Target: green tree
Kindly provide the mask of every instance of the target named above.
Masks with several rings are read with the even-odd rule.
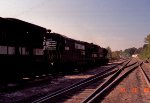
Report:
[[[108,51],[107,57],[110,59],[112,58],[112,52],[110,47],[109,46],[106,48]]]
[[[150,34],[148,35],[144,38],[144,40],[145,44],[143,46],[141,54],[140,52],[140,57],[144,59],[149,58],[150,58]]]
[[[150,44],[150,33],[149,36],[148,34],[146,38],[145,36],[145,41],[144,42],[148,44]]]
[[[131,48],[125,49],[124,52],[125,56],[130,57],[137,52],[137,48],[133,47]]]
[[[147,51],[149,55],[150,51],[150,34],[148,35],[146,36],[148,37],[146,37],[144,42],[147,44]]]
[[[112,59],[119,59],[122,52],[120,51],[113,51],[112,54]]]

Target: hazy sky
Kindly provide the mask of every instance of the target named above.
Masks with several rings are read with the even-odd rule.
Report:
[[[0,0],[0,16],[3,17],[17,18],[29,22],[42,26],[52,30],[54,32],[60,33],[66,36],[79,40],[95,43],[103,47],[110,46],[112,50],[123,50],[130,47],[139,47],[143,46],[146,35],[150,34],[150,0]]]

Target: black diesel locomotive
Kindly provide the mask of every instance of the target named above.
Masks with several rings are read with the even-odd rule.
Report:
[[[43,53],[47,56],[47,60],[48,62],[50,67],[55,69],[52,71],[71,71],[74,69],[70,69],[70,67],[78,67],[76,68],[83,66],[88,66],[100,65],[104,64],[108,62],[107,55],[107,51],[105,48],[101,48],[101,47],[92,43],[82,42],[84,41],[79,41],[69,38],[57,33],[47,33],[45,36],[44,49],[45,53]],[[68,66],[69,68],[67,68]]]
[[[29,23],[17,19],[11,18],[0,18],[0,61],[1,67],[0,76],[0,80],[13,79],[20,78],[28,76],[32,76],[32,75],[40,73],[47,72],[46,69],[40,69],[42,68],[46,68],[43,55],[43,37],[46,32],[46,29],[42,27]]]
[[[55,33],[51,33],[51,31],[39,26],[20,20],[12,18],[0,18],[0,59],[1,67],[0,78],[12,78],[12,79],[35,76],[36,75],[47,74],[51,72],[67,71],[71,71],[75,68],[77,68],[81,66],[90,66],[95,65],[104,64],[108,62],[107,55],[107,51],[106,49],[92,43],[82,42],[84,41],[78,41],[64,36],[60,34]]]

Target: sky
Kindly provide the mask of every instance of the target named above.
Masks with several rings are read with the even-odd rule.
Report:
[[[23,20],[52,30],[52,32],[59,33],[71,38],[78,40],[85,41],[91,43],[91,42],[101,46],[105,48],[109,46],[113,51],[118,50],[123,50],[129,48],[134,47],[138,48],[143,46],[144,42],[144,38],[150,33],[150,0],[0,0],[0,17],[4,17],[15,18]]]

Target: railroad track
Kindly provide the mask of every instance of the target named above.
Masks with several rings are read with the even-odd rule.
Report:
[[[115,74],[109,79],[106,81],[95,90],[90,96],[85,99],[82,103],[96,103],[101,101],[105,96],[107,94],[120,82],[130,73],[135,69],[138,67],[138,62],[137,62],[133,63],[133,64],[120,69],[120,72],[116,77]],[[125,69],[125,68],[129,68],[130,69]]]
[[[88,103],[93,102],[94,99],[91,99],[91,97],[97,98],[94,95],[100,92],[100,95],[104,95],[102,94],[107,90],[109,90],[107,89],[113,86],[110,86],[115,84],[132,71],[138,66],[137,63],[138,62],[131,63],[130,64],[131,60],[127,60],[129,61],[126,61],[122,67],[118,69],[114,69],[110,68],[108,70],[104,71],[101,72],[89,78],[72,85],[61,90],[55,92],[51,94],[49,94],[34,101],[31,103],[43,103],[48,102],[53,103],[53,102],[55,103],[60,101],[63,102],[61,101],[65,101],[70,97],[69,95],[73,94],[74,96],[74,93],[78,91],[80,92],[84,90],[85,89],[88,91],[84,91],[89,95],[91,95],[87,97],[89,98],[87,98],[82,95],[84,97],[81,99],[85,100],[83,102],[85,103],[90,102]],[[126,73],[124,73],[117,79],[116,79],[122,71],[126,68],[128,67],[132,67],[131,69],[126,71]],[[107,78],[109,77],[110,78],[106,80],[103,84],[99,87],[99,84],[101,84],[104,79],[104,78],[108,77]],[[89,86],[90,84],[90,88],[91,87],[95,89],[87,89]],[[100,88],[96,89],[95,91],[96,86]],[[117,66],[112,67],[114,68]],[[112,82],[113,80],[113,84]],[[104,92],[101,92],[102,91]]]
[[[60,72],[61,73],[56,74],[58,75],[49,74],[45,75],[47,74],[39,75],[36,76],[31,78],[29,77],[23,78],[17,81],[14,81],[10,82],[12,81],[4,83],[0,83],[0,92],[5,92],[10,93],[16,91],[22,90],[22,89],[35,86],[43,84],[50,81],[51,79],[56,78],[58,77],[56,76],[59,76],[66,75],[64,74]],[[122,63],[117,64],[119,63],[115,63],[118,65],[119,65],[124,62],[120,62]],[[77,71],[74,72],[77,73]]]
[[[150,89],[150,68],[149,70],[150,66],[143,62],[141,63],[143,64],[139,65],[139,66],[142,73],[147,84]],[[145,64],[145,68],[144,66]]]

